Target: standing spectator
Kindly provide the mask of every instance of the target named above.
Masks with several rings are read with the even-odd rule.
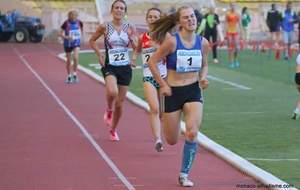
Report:
[[[290,53],[290,47],[293,39],[294,25],[297,21],[297,17],[296,13],[292,11],[292,3],[290,2],[289,1],[286,5],[286,9],[283,14],[282,20],[283,38],[285,46],[285,55],[284,59],[288,60]]]
[[[267,14],[266,23],[268,27],[271,34],[271,39],[274,43],[275,41],[275,47],[278,47],[279,44],[278,44],[280,37],[280,25],[282,20],[282,16],[280,12],[278,11],[275,3],[273,3],[272,5],[271,3],[271,8],[268,12]]]
[[[81,21],[77,19],[78,15],[77,11],[73,10],[72,10],[68,12],[68,19],[62,24],[61,29],[59,36],[63,38],[64,40],[64,50],[66,54],[66,60],[67,58],[66,64],[67,76],[66,83],[70,84],[71,83],[80,81],[79,80],[77,74],[78,59],[79,53],[79,49],[81,44],[81,40],[83,28],[83,25]],[[72,51],[73,53],[73,67],[72,67],[71,63]]]
[[[251,18],[249,14],[248,9],[247,7],[243,7],[242,10],[241,14],[242,30],[243,39],[247,42],[249,41],[249,30],[248,26],[249,28],[249,23],[251,22]]]
[[[201,34],[203,29],[204,31],[204,37],[212,44],[213,60],[214,63],[218,63],[219,62],[217,58],[217,37],[218,32],[217,27],[219,23],[220,25],[219,17],[215,12],[215,7],[210,7],[208,13],[204,15],[200,28],[197,30],[197,34]],[[204,28],[201,27],[204,26]]]
[[[195,9],[194,11],[197,21],[197,31],[198,29],[199,28],[203,18],[203,16],[198,9]]]
[[[228,51],[229,67],[232,68],[236,68],[240,66],[240,64],[237,57],[238,57],[238,48],[239,32],[241,32],[242,28],[240,20],[240,15],[236,12],[235,7],[236,6],[232,3],[230,3],[230,10],[227,12],[225,22],[225,28],[227,41],[228,47]]]

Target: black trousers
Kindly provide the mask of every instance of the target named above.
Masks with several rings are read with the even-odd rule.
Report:
[[[211,38],[212,40],[212,44],[213,42],[212,46],[213,58],[216,59],[217,57],[217,30],[215,29],[216,30],[212,29],[206,29],[204,33],[204,36],[209,42]]]

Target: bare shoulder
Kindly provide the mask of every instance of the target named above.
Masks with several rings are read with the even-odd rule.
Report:
[[[107,28],[107,23],[102,23],[104,24],[100,24],[98,27],[96,32],[99,34],[104,34],[106,32]]]
[[[176,40],[175,36],[169,33],[166,33],[165,40],[163,40],[169,44],[167,45],[175,46],[176,44]]]

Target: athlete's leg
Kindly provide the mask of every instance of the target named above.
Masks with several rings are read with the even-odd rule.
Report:
[[[123,103],[126,97],[126,94],[128,90],[128,86],[118,85],[118,95],[117,95],[114,107],[113,118],[112,123],[112,127],[111,125],[112,130],[115,130],[120,119],[122,114]]]
[[[144,82],[144,96],[150,108],[149,116],[150,120],[150,124],[153,136],[154,136],[155,141],[161,140],[161,125],[159,115],[159,101],[158,92],[157,88],[153,86],[154,85],[149,82]]]
[[[66,52],[66,70],[68,75],[72,74],[71,73],[71,52]]]
[[[173,145],[174,145],[178,142],[178,138],[180,133],[180,124],[181,110],[176,111],[167,113],[163,113],[163,130],[165,138],[168,144]]]
[[[198,102],[189,102],[191,103],[186,103],[183,108],[184,119],[186,124],[185,143],[184,147],[183,156],[182,166],[181,173],[189,174],[189,172],[191,168],[193,160],[194,160],[198,145],[196,141],[199,128],[201,124],[202,118],[202,112],[203,108],[202,103]]]
[[[113,104],[115,101],[118,95],[118,89],[117,80],[115,76],[113,75],[109,75],[105,77],[106,96],[107,104],[107,108],[110,110],[114,109],[113,108]]]
[[[77,72],[78,63],[79,53],[79,47],[75,47],[73,50],[73,72]]]

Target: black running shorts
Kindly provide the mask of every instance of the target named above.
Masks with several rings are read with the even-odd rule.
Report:
[[[166,113],[168,113],[173,112],[178,110],[182,110],[185,103],[192,102],[199,102],[203,103],[203,99],[201,89],[200,89],[198,81],[194,83],[189,85],[176,87],[171,87],[172,93],[172,95],[170,96],[165,96],[164,99],[164,108],[162,111]]]
[[[105,79],[108,75],[112,75],[116,77],[118,85],[129,86],[130,83],[132,78],[132,69],[130,65],[120,66],[116,66],[108,65],[108,64],[104,66],[106,67],[102,67],[101,70],[102,74],[104,77]]]
[[[298,85],[300,85],[300,73],[296,73],[295,76],[295,83]]]

